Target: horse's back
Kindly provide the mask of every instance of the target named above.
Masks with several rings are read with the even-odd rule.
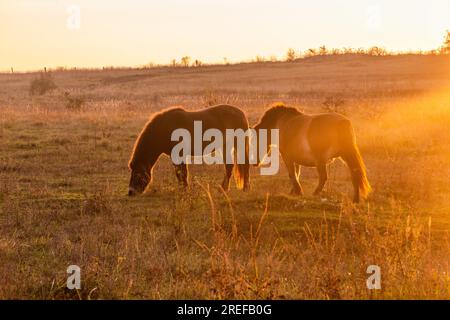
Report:
[[[245,116],[244,112],[238,107],[231,105],[225,104],[221,104],[219,105],[215,105],[199,111],[199,112],[215,114],[228,114],[235,115],[240,117]]]
[[[343,128],[342,124],[351,122],[346,117],[337,113],[322,113],[313,115],[301,114],[290,119],[284,126],[283,140],[287,141],[288,149],[295,153],[297,158],[302,165],[312,166],[318,157],[325,158],[332,158],[338,155],[339,151]]]
[[[343,137],[347,136],[345,131],[351,127],[350,119],[338,113],[324,113],[313,116],[308,131],[308,139],[314,153],[319,154],[325,153],[325,157],[332,157],[337,156],[340,152]]]
[[[239,128],[248,129],[248,122],[247,118],[245,114],[240,108],[230,105],[224,104],[220,104],[206,108],[202,110],[194,111],[189,111],[188,114],[192,119],[197,120],[203,120],[205,127],[218,128]]]

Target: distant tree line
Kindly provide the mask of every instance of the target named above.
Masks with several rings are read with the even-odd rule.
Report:
[[[446,33],[443,45],[437,49],[426,51],[398,52],[389,51],[382,47],[375,46],[368,48],[357,48],[359,49],[351,48],[336,48],[328,49],[325,45],[318,48],[311,48],[303,52],[297,51],[295,49],[291,48],[288,49],[285,56],[285,61],[291,62],[298,59],[311,57],[316,56],[333,55],[356,54],[372,56],[385,56],[389,55],[410,54],[427,55],[450,54],[450,31],[446,31]]]
[[[351,54],[374,56],[388,56],[406,54],[431,55],[446,54],[450,54],[450,31],[446,31],[446,33],[443,45],[437,49],[426,51],[397,52],[389,51],[383,47],[377,46],[373,46],[369,48],[353,48],[349,47],[339,48],[329,48],[324,45],[317,48],[310,48],[302,52],[294,49],[295,48],[289,48],[286,53],[284,59],[278,59],[275,55],[268,58],[260,55],[254,56],[256,57],[250,61],[257,63],[284,61],[291,62],[300,59],[318,56],[342,55]],[[198,67],[204,65],[201,61],[196,60],[191,64],[191,57],[185,56],[178,61],[174,58],[170,64],[173,67]],[[227,58],[224,58],[224,64],[229,65]]]
[[[440,50],[442,54],[450,54],[450,31],[447,31],[446,34],[445,39],[443,45]]]
[[[289,48],[285,54],[284,58],[280,59],[273,55],[268,58],[258,55],[250,61],[258,63],[284,61],[291,62],[300,59],[318,56],[342,55],[351,54],[355,54],[373,56],[389,56],[406,54],[427,55],[450,55],[450,31],[447,30],[445,34],[442,46],[437,49],[426,51],[394,52],[378,46],[374,46],[369,48],[357,48],[357,49],[349,47],[339,48],[329,48],[324,45],[317,48],[310,48],[302,52],[294,49],[295,48]],[[141,68],[146,69],[157,67],[201,67],[206,65],[202,61],[197,59],[193,60],[190,56],[184,56],[179,59],[172,59],[169,65],[155,64],[151,62],[141,67]],[[130,67],[117,67],[111,66],[109,67],[103,67],[102,70],[120,70],[133,69]],[[53,71],[79,70],[76,68],[56,67]],[[229,65],[231,64],[225,56],[223,59],[223,65]],[[11,73],[15,73],[13,67],[11,67]],[[35,87],[33,91],[37,90],[39,92],[39,88]],[[89,68],[84,68],[84,70],[89,70]]]

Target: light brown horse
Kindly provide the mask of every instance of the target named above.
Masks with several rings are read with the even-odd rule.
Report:
[[[241,129],[245,131],[248,129],[248,121],[245,115],[239,108],[228,105],[218,105],[198,111],[187,111],[181,107],[167,109],[156,114],[144,127],[136,141],[129,164],[131,171],[131,175],[128,195],[134,195],[143,193],[148,184],[151,182],[152,174],[152,169],[161,154],[165,154],[170,156],[173,148],[178,142],[171,140],[171,136],[174,130],[179,129],[185,129],[189,131],[191,138],[191,146],[194,146],[194,121],[201,121],[203,130],[214,129],[218,129],[225,138],[227,129]],[[229,190],[230,178],[234,170],[234,176],[238,187],[246,190],[249,186],[249,168],[248,161],[243,164],[236,164],[236,155],[233,163],[227,165],[225,152],[223,152],[225,167],[225,176],[222,185],[222,189]],[[188,186],[188,169],[186,163],[174,165],[176,176],[180,184],[186,187]],[[248,160],[248,144],[246,147],[246,157]],[[223,150],[226,150],[224,145]]]
[[[292,107],[288,107],[283,104],[277,104],[266,111],[254,129],[257,131],[261,129],[279,129],[279,151],[288,170],[290,179],[293,185],[292,194],[302,195],[303,191],[299,181],[301,166],[316,167],[319,174],[319,183],[313,194],[320,195],[327,180],[327,164],[338,157],[344,160],[350,170],[354,191],[353,202],[360,202],[360,196],[366,197],[371,189],[366,174],[365,166],[356,143],[353,127],[347,118],[337,113],[328,113],[313,115],[307,115]]]

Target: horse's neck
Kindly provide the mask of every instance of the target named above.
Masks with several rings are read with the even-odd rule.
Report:
[[[143,166],[151,169],[154,166],[162,152],[158,151],[156,151],[160,148],[154,144],[158,140],[151,139],[150,137],[146,137],[148,138],[141,142],[141,148],[143,148],[139,151],[142,153],[140,157],[140,161]]]
[[[148,164],[147,164],[149,169],[153,168],[153,167],[156,163],[160,155],[155,153],[156,154],[152,154],[152,155],[148,160]]]

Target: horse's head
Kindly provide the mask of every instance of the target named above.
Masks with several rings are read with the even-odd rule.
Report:
[[[151,170],[147,170],[144,168],[131,168],[130,166],[131,171],[131,175],[130,179],[129,186],[128,196],[133,196],[137,195],[142,194],[151,180]]]
[[[260,140],[261,134],[260,134],[265,128],[267,131],[266,124],[261,121],[259,122],[255,126],[254,125],[252,129],[254,129],[257,137],[256,141],[252,141],[251,143],[255,143],[256,145],[256,163],[252,164],[257,167],[261,164],[262,158],[260,154],[260,150],[261,144]],[[267,148],[269,144],[267,144],[266,148]]]
[[[282,116],[294,109],[294,108],[287,107],[282,103],[274,103],[270,108],[266,110],[262,117],[260,118],[258,123],[253,127],[254,128],[259,137],[259,131],[263,129],[268,131],[277,127],[277,122],[280,118]]]
[[[158,146],[158,139],[152,139],[152,136],[158,136],[158,131],[154,129],[154,124],[155,120],[160,118],[156,116],[146,124],[136,140],[128,166],[131,171],[131,176],[130,178],[128,195],[133,196],[138,195],[143,193],[150,182],[152,177],[152,169],[161,152]]]
[[[271,130],[273,127],[273,120],[271,117],[263,116],[259,121],[253,128],[255,131],[257,138],[255,142],[257,144],[256,148],[257,152],[256,153],[256,164],[253,166],[260,166],[265,156],[270,152],[271,140]]]
[[[260,166],[264,159],[264,157],[270,155],[272,143],[272,137],[271,130],[278,129],[280,122],[293,116],[300,114],[300,113],[296,108],[292,107],[288,107],[282,103],[279,102],[274,104],[267,110],[265,112],[258,122],[253,128],[256,132],[258,139],[258,143],[257,162],[256,166]],[[265,148],[265,150],[260,150],[261,146]],[[265,138],[264,143],[259,141]]]

